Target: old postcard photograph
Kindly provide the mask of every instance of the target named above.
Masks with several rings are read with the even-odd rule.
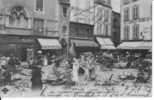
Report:
[[[152,97],[152,10],[152,0],[0,0],[0,97],[68,97]]]

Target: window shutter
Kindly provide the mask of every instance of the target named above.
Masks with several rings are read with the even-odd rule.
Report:
[[[134,16],[135,16],[135,10],[133,6],[132,12],[134,13],[132,14],[133,15],[133,20],[136,18]],[[134,27],[134,26],[133,26]],[[134,29],[134,28],[133,29]]]
[[[136,37],[136,25],[134,23],[133,28],[133,38],[135,41]]]
[[[139,40],[139,23],[137,26],[137,37]]]
[[[124,27],[124,39],[126,40],[127,35],[126,24]]]
[[[137,5],[137,18],[139,18],[139,7]]]
[[[137,5],[135,8],[135,18],[136,20],[138,15],[137,14]]]
[[[129,38],[129,25],[127,28],[127,41]]]

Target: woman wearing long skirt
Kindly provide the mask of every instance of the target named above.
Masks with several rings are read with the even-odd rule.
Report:
[[[79,82],[79,78],[78,73],[79,67],[80,65],[78,60],[74,58],[73,60],[74,60],[73,66],[72,77],[73,75],[72,80],[77,84]]]
[[[41,90],[42,88],[42,79],[41,81],[42,77],[41,72],[41,68],[37,67],[33,67],[32,70],[32,76],[31,80],[32,84],[32,90]]]

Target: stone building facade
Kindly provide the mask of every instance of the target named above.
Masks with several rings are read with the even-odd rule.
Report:
[[[106,37],[111,37],[111,33],[112,19],[112,11],[111,4],[111,0],[95,0],[95,7],[96,5],[95,10],[95,18],[93,19],[95,19],[94,23],[95,21],[95,27],[94,34],[97,35],[103,36]]]
[[[76,22],[87,24],[92,24],[90,25],[94,24],[94,0],[70,0],[71,6],[71,13],[70,17],[71,15],[70,19],[71,21]]]
[[[71,32],[70,36],[71,38],[75,38],[88,39],[93,39],[93,35],[94,25],[86,24],[75,22],[70,22],[70,34]]]
[[[71,21],[82,23],[91,24],[89,25],[94,25],[94,27],[93,36],[100,39],[97,39],[100,45],[101,45],[101,49],[111,49],[115,49],[111,40],[111,35],[112,31],[111,26],[112,28],[112,13],[111,0],[71,0]],[[109,45],[109,48],[108,47],[107,45]]]
[[[152,40],[152,9],[152,0],[121,0],[121,38],[122,42],[124,39],[124,41],[131,40]]]
[[[152,48],[152,15],[152,0],[121,0],[121,42],[122,40],[123,44],[121,44],[119,48],[125,48],[125,45],[127,45],[127,48],[134,49],[135,49],[136,46],[137,48],[136,49],[148,49]],[[134,44],[135,46],[133,47],[132,47]],[[145,43],[145,47],[144,45]],[[142,48],[141,47],[142,45]]]
[[[94,32],[95,35],[110,36],[111,36],[111,25],[112,15],[111,0],[71,0],[71,21],[79,22],[80,23],[84,23],[88,24],[95,25]]]
[[[1,53],[7,56],[11,53],[15,54],[24,60],[27,59],[27,48],[36,48],[38,42],[38,48],[40,45],[40,49],[42,49],[43,44],[39,43],[38,39],[47,39],[51,42],[49,39],[55,39],[53,40],[55,41],[59,41],[59,38],[64,38],[69,32],[69,16],[70,12],[69,8],[70,4],[69,5],[69,0],[0,0],[0,47],[1,45],[0,53]],[[52,49],[52,47],[48,47],[45,49]],[[47,43],[50,44],[54,44],[54,43]],[[62,36],[64,37],[59,37]]]

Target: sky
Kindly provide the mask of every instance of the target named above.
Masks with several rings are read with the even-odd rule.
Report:
[[[112,0],[112,7],[114,11],[119,12],[120,12],[120,0]]]

